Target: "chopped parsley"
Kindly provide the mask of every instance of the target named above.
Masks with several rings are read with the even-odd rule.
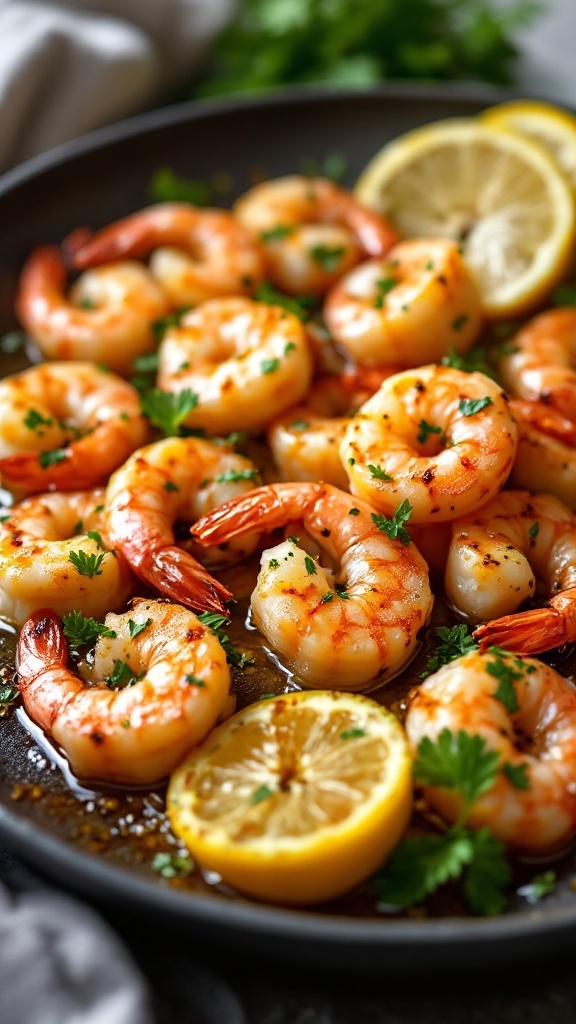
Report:
[[[312,260],[328,273],[336,270],[340,264],[342,257],[346,251],[346,246],[334,246],[316,245],[309,250],[309,254]]]
[[[372,477],[384,481],[392,481],[393,477],[389,475],[380,467],[372,464],[368,464],[367,467]]]
[[[54,423],[52,418],[46,418],[34,408],[28,410],[23,420],[24,424],[28,429],[42,434],[44,432],[38,429],[39,427],[46,426],[50,426]]]
[[[530,782],[528,776],[528,765],[525,763],[515,765],[507,760],[502,766],[502,772],[516,790],[526,790],[530,788]]]
[[[529,903],[535,903],[554,892],[557,884],[557,876],[554,870],[550,869],[538,875],[537,875],[528,883],[517,890],[518,895],[525,897]]]
[[[258,470],[254,469],[237,470],[229,469],[216,476],[214,479],[216,483],[247,481],[255,481],[259,478],[259,474]]]
[[[104,637],[115,638],[117,634],[114,630],[110,629],[104,624],[92,618],[84,616],[82,612],[73,610],[62,617],[63,632],[73,650],[77,650],[81,647],[93,644],[100,636]]]
[[[222,627],[228,623],[228,619],[223,615],[219,613],[206,611],[201,613],[198,617],[202,624],[209,628],[216,637],[225,651],[228,663],[242,670],[247,665],[253,664],[254,659],[250,658],[244,653],[239,651],[232,643],[229,637],[224,631]]]
[[[274,569],[278,568],[280,564],[278,560],[275,558],[271,558],[268,563],[269,567],[273,569]]]
[[[354,507],[350,508],[348,514],[353,516],[357,516],[360,514],[360,510],[358,508]]]
[[[473,416],[494,403],[491,397],[487,396],[479,399],[462,399],[459,401],[458,408],[461,413],[466,417]]]
[[[152,869],[165,878],[186,877],[194,870],[194,863],[189,855],[163,852],[159,852],[154,857],[151,863]]]
[[[273,305],[277,305],[296,316],[302,321],[309,319],[310,313],[310,308],[314,306],[318,300],[313,296],[304,296],[294,297],[288,296],[278,290],[268,281],[263,281],[257,288],[254,296],[256,301],[262,302]]]
[[[90,539],[94,541],[101,550],[106,550],[101,534],[98,531],[92,530],[86,532],[86,536]],[[79,523],[80,531],[82,528],[82,522]]]
[[[92,553],[88,555],[82,549],[79,552],[69,551],[69,560],[74,566],[79,574],[91,578],[98,575],[102,575],[102,571],[100,567],[107,553],[102,553],[98,555]]]
[[[139,675],[135,674],[127,663],[121,659],[117,659],[111,673],[105,680],[106,685],[111,689],[123,689],[132,686],[142,677],[143,673]]]
[[[5,717],[14,703],[15,703],[20,694],[19,688],[10,685],[0,684],[0,717]]]
[[[263,374],[270,374],[275,372],[279,368],[280,364],[280,360],[277,358],[270,358],[261,361],[260,365],[260,369]]]
[[[528,532],[530,539],[534,541],[538,535],[540,527],[539,522],[535,521],[531,526]]]
[[[406,546],[410,544],[411,540],[408,532],[403,525],[410,518],[413,508],[409,503],[408,499],[404,499],[391,518],[387,518],[380,514],[372,512],[371,517],[378,530],[385,533],[393,540],[398,539]]]
[[[64,449],[56,449],[49,451],[41,451],[38,455],[39,465],[44,469],[48,468],[66,460],[67,456],[67,451]]]
[[[294,233],[295,229],[294,225],[287,225],[279,224],[273,228],[260,232],[260,239],[265,243],[270,243],[281,240]]]
[[[441,435],[443,432],[442,427],[433,425],[422,419],[418,425],[418,430],[417,441],[421,444],[425,444],[430,435]]]
[[[256,789],[250,796],[250,803],[255,805],[272,796],[274,791],[267,785],[263,784]]]
[[[461,314],[455,318],[451,326],[453,330],[458,331],[469,321],[469,316],[465,314]]]
[[[423,678],[436,671],[443,665],[455,660],[472,651],[477,650],[478,646],[469,632],[468,626],[464,624],[458,624],[451,627],[435,627],[435,633],[438,641],[435,654],[428,659],[420,678]]]
[[[317,567],[314,561],[310,556],[306,555],[304,561],[305,567],[308,575],[313,575],[317,574]]]
[[[196,676],[192,674],[186,674],[185,677],[186,682],[190,685],[193,685],[200,688],[205,688],[206,684],[203,680]]]
[[[322,597],[320,603],[323,604],[327,603],[333,600],[334,596],[334,592],[332,591],[327,591]]]
[[[290,425],[293,430],[300,432],[307,430],[310,426],[310,422],[303,420],[294,420]]]
[[[152,619],[148,618],[144,623],[138,623],[131,619],[128,620],[128,624],[129,632],[131,639],[135,638],[139,635],[145,630],[152,624]]]
[[[168,479],[163,485],[164,489],[169,492],[173,492],[175,493],[179,492],[178,486]]]
[[[497,687],[492,696],[501,702],[509,713],[513,714],[519,710],[519,704],[515,686],[515,682],[523,678],[524,674],[522,667],[522,662],[519,658],[515,658],[516,668],[504,659],[512,656],[498,647],[490,647],[488,652],[494,656],[494,660],[486,663],[486,672],[497,680]]]
[[[349,728],[340,733],[340,738],[345,740],[353,738],[358,738],[366,736],[365,730],[360,728]]]
[[[187,416],[198,404],[199,396],[189,389],[185,389],[177,394],[171,394],[163,391],[158,388],[151,388],[140,395],[141,412],[149,419],[152,424],[158,428],[167,436],[177,436],[180,432],[180,428]]]
[[[383,308],[385,298],[387,295],[398,283],[397,279],[393,277],[387,277],[376,281],[376,287],[377,291],[373,304],[375,308],[379,309]]]

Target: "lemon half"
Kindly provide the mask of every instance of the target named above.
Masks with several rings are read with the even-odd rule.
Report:
[[[353,888],[377,869],[400,838],[410,818],[412,803],[411,757],[404,731],[393,714],[370,699],[356,694],[306,690],[254,703],[218,727],[171,776],[166,805],[174,832],[182,838],[199,864],[220,874],[225,881],[250,895],[275,902],[300,904],[324,901]]]
[[[445,120],[411,131],[385,146],[367,166],[354,187],[358,200],[388,217],[404,237],[445,236],[458,241],[480,287],[485,314],[494,317],[524,313],[533,308],[562,277],[570,261],[575,231],[574,197],[568,181],[549,153],[539,144],[519,134],[483,124],[478,118]]]

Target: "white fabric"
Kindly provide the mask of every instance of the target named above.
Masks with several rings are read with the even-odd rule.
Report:
[[[192,80],[205,58],[209,43],[231,15],[234,0],[66,0],[51,3],[40,0],[0,0],[0,171],[57,144],[151,106],[169,96],[172,91]]]
[[[126,950],[100,918],[87,908],[60,894],[37,890],[14,897],[0,886],[0,1020],[5,1024],[152,1024],[153,1019],[144,982]]]

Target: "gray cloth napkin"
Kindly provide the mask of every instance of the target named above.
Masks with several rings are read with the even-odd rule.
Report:
[[[0,171],[60,143],[144,109],[169,97],[172,92],[191,80],[206,58],[209,43],[231,15],[235,0],[53,0],[0,0]]]
[[[0,885],[0,1019],[7,1024],[152,1024],[153,1019],[145,984],[126,949],[99,917],[89,909],[59,893],[43,890],[13,894]]]

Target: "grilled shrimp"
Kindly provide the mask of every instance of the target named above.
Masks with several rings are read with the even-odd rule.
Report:
[[[18,681],[26,711],[65,752],[77,777],[131,784],[148,784],[166,777],[190,749],[205,737],[224,709],[229,692],[230,674],[223,649],[213,633],[190,611],[177,605],[149,600],[137,600],[129,613],[106,615],[105,626],[110,634],[100,636],[96,643],[91,681],[86,683],[68,664],[68,647],[58,616],[50,609],[36,611],[23,625],[18,644]]]
[[[341,278],[327,296],[323,313],[332,335],[350,357],[364,364],[396,363],[400,370],[439,360],[453,348],[458,352],[466,352],[478,336],[482,321],[480,293],[455,242],[441,238],[408,240],[393,247],[384,259],[366,261]]]
[[[186,426],[204,429],[210,435],[226,434],[234,430],[261,430],[272,418],[305,396],[312,376],[312,359],[304,331],[298,318],[281,308],[243,298],[226,298],[209,301],[184,316],[179,325],[168,329],[160,346],[158,383],[163,390],[176,393],[188,388],[198,396],[198,403],[186,419]]]
[[[191,522],[229,498],[251,489],[259,479],[258,471],[251,461],[219,445],[195,438],[172,437],[156,442],[135,452],[111,478],[106,493],[108,525],[111,540],[122,552],[133,570],[144,582],[181,603],[196,609],[211,609],[225,613],[222,603],[231,597],[229,591],[209,574],[191,553],[176,544],[174,526],[177,521]],[[240,543],[228,545],[225,551],[212,550],[207,556],[213,565],[240,558],[254,550],[255,538],[246,538]]]
[[[366,256],[382,257],[397,240],[397,234],[390,224],[378,215],[361,206],[351,195],[328,179],[294,175],[260,183],[240,198],[234,206],[234,213],[238,220],[258,238],[266,253],[269,275],[274,282],[290,294],[322,294],[344,273]]]
[[[151,351],[155,344],[152,324],[167,313],[168,305],[162,290],[146,268],[133,261],[119,262],[95,269],[81,276],[66,295],[66,270],[58,248],[44,245],[34,250],[26,262],[21,275],[17,300],[17,311],[22,324],[47,359],[88,360],[100,363],[121,374],[130,374],[135,357]]]
[[[411,745],[415,752],[424,736],[435,740],[445,728],[456,734],[461,730],[482,737],[488,748],[501,754],[500,770],[492,787],[474,801],[464,822],[472,828],[488,827],[497,838],[518,850],[539,854],[554,852],[573,836],[576,829],[576,692],[573,685],[548,666],[534,659],[522,659],[505,652],[483,654],[474,651],[444,666],[412,692],[405,727]],[[450,789],[428,785],[423,788],[426,800],[451,824],[460,819],[463,798]],[[511,681],[512,693],[507,706],[498,695],[498,675],[503,671]],[[511,770],[522,771],[527,785],[514,785]]]
[[[513,395],[523,399],[543,401],[571,421],[576,422],[576,310],[570,307],[554,309],[541,314],[533,319],[512,338],[509,347],[510,351],[499,360],[498,371],[507,390]]]
[[[410,522],[415,524],[441,522],[457,518],[480,507],[500,491],[511,471],[517,447],[517,428],[501,388],[482,373],[467,373],[448,367],[431,365],[397,374],[385,380],[378,392],[360,408],[346,431],[341,447],[341,458],[347,468],[351,491],[368,501],[381,512],[391,516],[401,502],[408,501],[412,509]]]
[[[352,501],[350,495],[329,485],[313,483],[281,483],[263,487],[223,505],[196,523],[191,532],[205,544],[221,543],[253,531],[263,532],[298,522],[316,545],[324,564],[314,559],[292,538],[262,552],[261,569],[251,601],[253,619],[279,657],[304,686],[351,690],[359,690],[385,682],[406,665],[415,651],[418,630],[427,622],[433,603],[426,564],[413,544],[394,540],[378,529],[368,504]]]
[[[131,385],[114,374],[99,369],[89,362],[55,362],[42,364],[0,381],[0,477],[4,485],[21,493],[88,488],[102,482],[147,438],[148,425],[141,413],[138,393]]]
[[[128,257],[144,258],[151,254],[149,268],[171,304],[177,307],[187,307],[220,296],[251,294],[262,278],[264,270],[264,259],[260,246],[229,212],[217,209],[199,209],[184,203],[162,203],[142,210],[108,226],[89,238],[77,233],[69,239],[68,248],[71,261],[76,268],[84,268]]]
[[[20,626],[33,611],[49,606],[61,615],[75,609],[90,617],[100,618],[110,610],[119,608],[133,591],[135,581],[123,556],[118,552],[110,550],[103,510],[104,492],[101,488],[85,492],[51,493],[29,497],[12,507],[0,523],[0,616],[13,620]]]

